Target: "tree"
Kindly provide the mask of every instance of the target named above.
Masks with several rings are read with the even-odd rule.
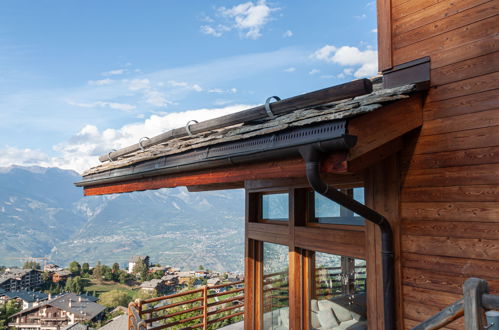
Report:
[[[100,261],[98,261],[96,266],[94,267],[92,276],[96,279],[101,280],[102,278],[102,265]]]
[[[111,290],[100,295],[99,303],[103,305],[108,307],[115,308],[119,306],[122,306],[127,307],[129,302],[131,302],[131,298],[127,293],[126,291],[120,290]]]
[[[152,275],[153,278],[156,279],[160,279],[165,275],[165,271],[160,270],[155,272]]]
[[[132,270],[132,272],[140,277],[140,279],[145,280],[147,275],[148,268],[144,260],[138,260],[134,266]]]
[[[7,325],[9,321],[10,316],[18,312],[22,309],[21,303],[16,300],[10,300],[3,304],[0,304],[0,329],[7,329]]]
[[[74,276],[79,276],[81,273],[81,268],[80,264],[76,261],[72,261],[69,266],[69,270],[72,274]]]
[[[102,276],[105,281],[112,281],[113,279],[113,274],[112,270],[109,266],[105,265],[102,265],[102,270],[101,268],[102,274]]]
[[[51,278],[51,277],[50,273],[47,272],[43,272],[41,275],[42,280],[44,283],[48,282]]]
[[[113,273],[117,273],[120,269],[119,265],[118,263],[114,263],[112,266],[112,271]]]
[[[120,270],[119,264],[118,263],[114,263],[112,266],[112,280],[116,282],[119,280]]]
[[[41,269],[41,268],[40,264],[35,261],[26,261],[23,266],[23,269],[32,269],[37,270]]]
[[[90,273],[90,269],[89,264],[85,262],[85,263],[82,264],[81,271],[84,274],[88,274]]]
[[[121,284],[125,284],[132,280],[132,276],[125,271],[123,271],[121,270],[119,274],[118,279]]]
[[[198,269],[200,270],[204,270],[204,266],[203,265],[199,265]]]
[[[144,300],[156,297],[158,296],[155,290],[153,292],[144,290],[137,290],[134,296],[134,300],[138,299],[143,300]]]
[[[73,278],[68,278],[66,281],[65,287],[65,291],[76,293],[78,294],[82,292],[83,290],[83,282],[81,277],[79,276],[77,276]]]

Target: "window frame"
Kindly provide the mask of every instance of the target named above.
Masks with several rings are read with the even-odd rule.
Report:
[[[366,223],[362,225],[348,225],[317,223],[311,221],[313,213],[310,206],[310,196],[314,197],[312,191],[306,182],[295,184],[277,182],[272,186],[267,179],[266,186],[259,187],[255,184],[246,187],[246,229],[245,233],[246,245],[246,265],[251,268],[246,270],[247,286],[248,292],[253,292],[254,296],[248,301],[245,319],[251,329],[263,329],[263,289],[262,285],[263,277],[263,242],[285,245],[289,247],[288,259],[289,271],[289,307],[290,327],[301,329],[309,329],[309,307],[310,291],[306,288],[311,284],[308,275],[310,263],[308,251],[322,252],[366,260],[366,270],[369,267],[367,245]],[[289,217],[287,221],[277,221],[261,219],[261,195],[264,194],[288,192]],[[343,189],[364,186],[363,181],[353,180],[349,183],[344,182],[339,187]],[[314,244],[313,236],[324,240],[320,245]],[[367,189],[364,189],[364,197],[367,202]],[[253,250],[247,248],[251,246]]]

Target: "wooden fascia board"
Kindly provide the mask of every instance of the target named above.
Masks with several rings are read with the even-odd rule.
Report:
[[[193,186],[193,191],[197,191],[230,188],[237,188],[239,183],[249,180],[271,179],[278,178],[294,178],[305,177],[305,164],[302,158],[285,160],[217,168],[207,170],[183,173],[171,175],[166,175],[107,184],[85,187],[84,192],[85,196],[110,194],[159,189],[162,188],[172,188],[182,186],[188,187]],[[322,168],[322,173],[342,173],[346,171],[346,153],[331,154],[324,162]]]
[[[348,123],[348,133],[357,137],[357,143],[349,152],[347,160],[347,172],[356,173],[380,161],[401,149],[403,146],[401,137],[405,134],[413,130],[422,126],[423,120],[423,98],[421,94],[416,94],[407,99],[392,103],[376,111],[351,119]]]

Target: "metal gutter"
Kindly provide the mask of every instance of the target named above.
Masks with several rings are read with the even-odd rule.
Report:
[[[122,182],[156,176],[199,170],[245,163],[257,162],[296,157],[300,156],[298,147],[306,145],[316,144],[319,146],[326,147],[330,150],[346,150],[354,146],[357,138],[347,134],[347,125],[346,120],[338,120],[316,125],[294,128],[272,134],[254,137],[240,141],[226,143],[197,149],[177,154],[163,156],[125,167],[110,170],[100,173],[85,176],[82,181],[74,184],[79,187],[83,187]]]
[[[381,231],[382,267],[384,302],[384,318],[385,330],[391,330],[395,329],[395,315],[394,280],[393,274],[394,270],[393,234],[390,224],[386,218],[374,210],[360,203],[349,196],[328,185],[320,176],[320,163],[325,154],[333,150],[313,145],[309,145],[300,148],[300,152],[306,163],[306,173],[308,181],[313,189],[330,200],[337,203],[361,216],[379,227]]]

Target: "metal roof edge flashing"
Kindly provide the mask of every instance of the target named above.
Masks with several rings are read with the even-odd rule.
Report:
[[[356,144],[356,137],[347,134],[347,120],[336,120],[330,122],[288,129],[281,132],[249,138],[243,141],[229,142],[218,145],[205,147],[176,154],[163,156],[121,168],[113,169],[100,173],[84,176],[82,181],[74,183],[79,187],[85,187],[157,176],[212,168],[268,160],[282,159],[300,156],[298,146],[313,145],[326,153],[338,150],[348,150]]]
[[[427,90],[430,85],[430,79],[431,61],[430,57],[426,56],[421,58],[397,65],[390,69],[383,71],[383,88],[387,89],[409,84],[415,84],[418,91]]]

